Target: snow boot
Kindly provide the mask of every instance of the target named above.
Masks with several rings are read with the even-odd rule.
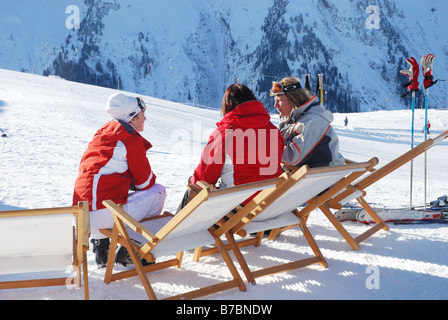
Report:
[[[93,248],[93,252],[95,255],[95,261],[98,268],[102,268],[106,267],[107,263],[109,248],[110,242],[109,238],[104,238],[106,239],[91,239],[91,241]]]
[[[132,261],[127,250],[124,246],[120,245],[116,252],[115,263],[121,265],[125,267],[132,264]]]
[[[116,253],[115,263],[124,267],[128,266],[133,264],[132,259],[131,259],[127,249],[124,246],[120,245]],[[148,264],[152,264],[155,262],[149,262],[145,259],[141,259],[141,262],[143,266],[150,265]],[[141,247],[143,245],[142,244],[134,240],[130,240],[136,245]]]

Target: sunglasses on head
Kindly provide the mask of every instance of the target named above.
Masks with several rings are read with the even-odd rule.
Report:
[[[296,83],[291,85],[285,86],[282,84],[277,82],[273,82],[272,85],[272,87],[270,91],[270,96],[274,96],[286,94],[284,93],[290,91],[297,89],[302,88],[299,82]]]
[[[140,111],[144,111],[146,110],[146,106],[142,98],[137,97],[136,100],[137,98],[138,107],[142,110]],[[130,112],[129,117],[133,118],[132,117],[134,116],[139,112],[135,111],[131,113]]]

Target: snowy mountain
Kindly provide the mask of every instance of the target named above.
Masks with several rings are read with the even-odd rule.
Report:
[[[407,80],[398,70],[410,68],[404,60],[412,55],[418,60],[429,52],[435,54],[435,79],[444,78],[448,71],[448,41],[446,15],[448,11],[448,2],[441,0],[416,1],[320,0],[261,0],[257,1],[241,0],[222,1],[210,0],[122,1],[22,0],[13,2],[0,1],[0,68],[47,75],[56,75],[68,80],[126,90],[178,102],[219,107],[225,87],[238,80],[254,89],[267,108],[272,110],[273,103],[268,94],[271,82],[289,75],[305,78],[305,74],[311,74],[313,89],[319,72],[324,74],[325,105],[332,111],[347,112],[410,108],[410,97],[401,100],[402,86]],[[430,108],[442,108],[447,105],[446,82],[440,82],[430,90]],[[422,88],[418,96],[417,107],[421,107],[424,97]]]

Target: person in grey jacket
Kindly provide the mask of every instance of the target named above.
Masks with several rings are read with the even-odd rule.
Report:
[[[279,111],[281,121],[279,128],[285,140],[285,148],[282,157],[282,164],[292,166],[301,166],[306,164],[311,167],[317,167],[343,165],[345,161],[343,156],[339,153],[339,140],[331,125],[333,118],[332,113],[323,107],[316,96],[311,96],[310,92],[301,87],[299,79],[291,77],[287,77],[278,82],[274,82],[271,90],[270,95],[274,97],[275,103],[274,107]]]

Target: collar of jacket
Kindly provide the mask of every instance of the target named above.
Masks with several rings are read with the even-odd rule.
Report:
[[[134,135],[137,133],[138,133],[134,128],[133,126],[126,122],[122,120],[117,119],[113,119],[116,121],[120,123],[125,129],[129,134]]]
[[[294,123],[298,121],[299,118],[312,108],[312,107],[317,106],[320,104],[319,100],[316,95],[314,95],[305,103],[299,107],[295,109],[291,112],[290,121],[291,119]]]
[[[237,106],[236,108],[224,115],[220,122],[217,123],[217,127],[225,125],[232,125],[239,128],[251,128],[255,129],[264,127],[270,123],[270,116],[263,104],[260,101],[255,100],[251,101],[248,101]]]
[[[115,119],[113,120],[119,122],[124,129],[132,136],[137,136],[141,138],[146,149],[146,150],[150,150],[148,149],[152,148],[152,144],[144,138],[140,134],[133,126],[126,122],[122,120]]]

